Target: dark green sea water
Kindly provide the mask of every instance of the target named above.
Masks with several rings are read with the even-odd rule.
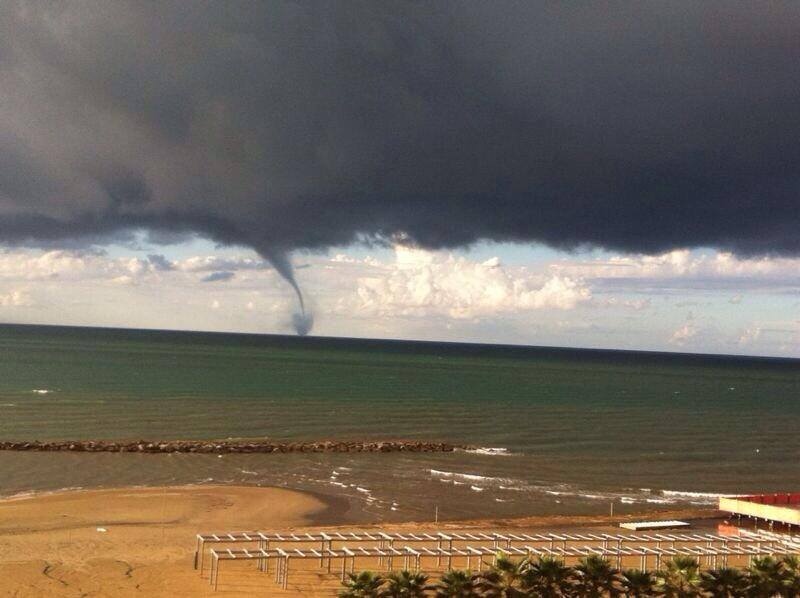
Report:
[[[0,325],[0,439],[131,438],[218,438],[267,436],[275,439],[418,438],[469,443],[503,451],[426,455],[247,455],[218,457],[195,455],[81,455],[0,453],[0,495],[68,487],[219,482],[290,486],[351,497],[354,518],[407,519],[429,514],[438,503],[445,517],[562,512],[605,512],[613,499],[617,510],[655,508],[688,503],[708,503],[718,493],[800,490],[800,361],[792,360],[269,336]]]

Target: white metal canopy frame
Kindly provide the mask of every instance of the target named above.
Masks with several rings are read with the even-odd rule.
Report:
[[[222,561],[256,561],[259,571],[268,572],[271,559],[275,562],[275,581],[283,588],[287,587],[291,560],[318,560],[320,569],[330,573],[333,560],[340,561],[341,579],[356,569],[356,559],[378,559],[379,566],[392,570],[396,559],[402,559],[403,569],[420,570],[425,558],[430,568],[440,568],[443,563],[448,571],[457,558],[468,570],[474,561],[480,571],[488,556],[493,562],[499,553],[524,558],[551,556],[563,559],[595,555],[614,560],[621,567],[622,557],[639,557],[639,567],[645,571],[651,563],[654,569],[660,569],[663,557],[692,556],[715,568],[719,558],[725,567],[729,557],[781,556],[800,552],[800,547],[792,538],[773,534],[745,533],[734,536],[705,533],[680,534],[660,533],[649,534],[553,533],[534,534],[501,532],[448,532],[393,533],[378,531],[291,533],[263,532],[235,532],[211,534],[198,534],[195,567],[203,571],[204,553],[208,544],[256,544],[249,548],[210,548],[211,568],[209,580],[216,590]],[[296,547],[300,544],[314,544],[314,547]]]
[[[752,534],[733,536],[708,533],[650,533],[628,534],[583,533],[579,534],[557,533],[532,534],[503,532],[464,532],[442,531],[407,533],[376,531],[356,531],[352,532],[324,531],[309,533],[286,533],[255,531],[236,531],[219,533],[197,534],[197,545],[194,562],[195,568],[202,568],[206,545],[217,543],[235,544],[256,543],[259,548],[269,548],[270,544],[317,543],[322,549],[335,543],[373,543],[384,545],[399,541],[414,543],[491,542],[497,548],[521,542],[548,543],[552,546],[557,542],[584,542],[601,543],[604,547],[610,543],[636,542],[641,543],[690,543],[707,542],[716,543],[745,542],[756,543],[764,541],[764,536]]]

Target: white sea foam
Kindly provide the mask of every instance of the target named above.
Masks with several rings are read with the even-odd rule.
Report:
[[[356,490],[363,493],[370,493],[370,490],[366,488],[360,487],[356,487]]]
[[[240,470],[242,474],[251,475],[258,475],[258,472],[253,471],[244,469],[242,469]]]
[[[730,494],[710,492],[696,492],[686,491],[664,490],[661,493],[665,496],[683,497],[690,498],[699,498],[716,499],[722,497],[735,497],[740,495],[734,494]]]
[[[499,447],[479,447],[474,449],[469,449],[465,451],[473,454],[487,455],[492,456],[510,456],[512,455],[507,448]]]
[[[565,490],[546,490],[546,489],[541,492],[553,496],[570,496],[583,499],[596,500],[612,500],[616,498],[616,495],[606,494],[598,494],[580,491],[580,490],[569,491]],[[621,497],[621,501],[625,502],[629,501],[634,502],[634,499],[627,497]]]
[[[0,404],[0,407],[14,407],[17,405],[14,403],[3,403],[5,404]]]
[[[78,491],[85,489],[81,486],[69,486],[51,490],[39,491],[41,490],[24,491],[4,496],[0,495],[0,498],[4,501],[24,500],[29,498],[52,495],[64,492]]]
[[[513,483],[514,481],[509,479],[458,472],[442,471],[443,470],[430,469],[429,471],[432,476],[440,478],[455,479],[488,483]]]
[[[460,478],[470,480],[483,480],[490,479],[485,476],[455,472],[444,471],[433,469],[428,470],[433,476],[437,476],[451,478]]]
[[[483,492],[484,490],[484,488],[477,486],[472,485],[471,487],[470,485],[470,489],[477,492]]]
[[[731,494],[707,492],[676,491],[672,490],[664,490],[660,493],[666,497],[671,498],[670,502],[675,502],[681,500],[694,504],[703,505],[716,503],[719,498],[730,497],[736,497],[736,494]]]
[[[52,390],[48,389],[33,389],[31,392],[35,394],[45,395],[53,392]]]

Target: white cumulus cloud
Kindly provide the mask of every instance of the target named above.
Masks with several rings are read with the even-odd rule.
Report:
[[[386,316],[413,316],[444,315],[453,318],[471,318],[550,308],[564,310],[571,309],[591,299],[591,292],[581,279],[557,274],[545,276],[529,274],[524,268],[505,268],[497,257],[479,262],[445,253],[402,247],[396,247],[394,262],[376,265],[373,260],[370,275],[360,277],[356,283],[357,307],[362,313]]]
[[[691,322],[687,322],[673,332],[669,340],[669,343],[680,346],[684,346],[695,340],[699,333],[697,326]]]
[[[0,295],[0,307],[18,307],[29,306],[33,303],[28,293],[23,290],[12,290],[8,292]]]
[[[724,252],[701,253],[688,250],[675,250],[657,255],[620,255],[601,260],[565,260],[551,265],[553,271],[590,278],[757,278],[762,279],[785,278],[797,278],[800,273],[800,259],[794,258],[767,257],[759,258],[740,258],[730,253]]]
[[[738,344],[741,346],[746,346],[752,344],[758,340],[761,335],[762,331],[761,327],[755,325],[749,327],[743,331],[738,340]]]

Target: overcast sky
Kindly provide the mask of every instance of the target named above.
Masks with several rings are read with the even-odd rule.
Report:
[[[307,331],[321,334],[800,356],[800,169],[800,4],[707,1],[701,3],[353,2],[301,3],[4,2],[0,7],[0,244],[0,321],[276,332]]]

